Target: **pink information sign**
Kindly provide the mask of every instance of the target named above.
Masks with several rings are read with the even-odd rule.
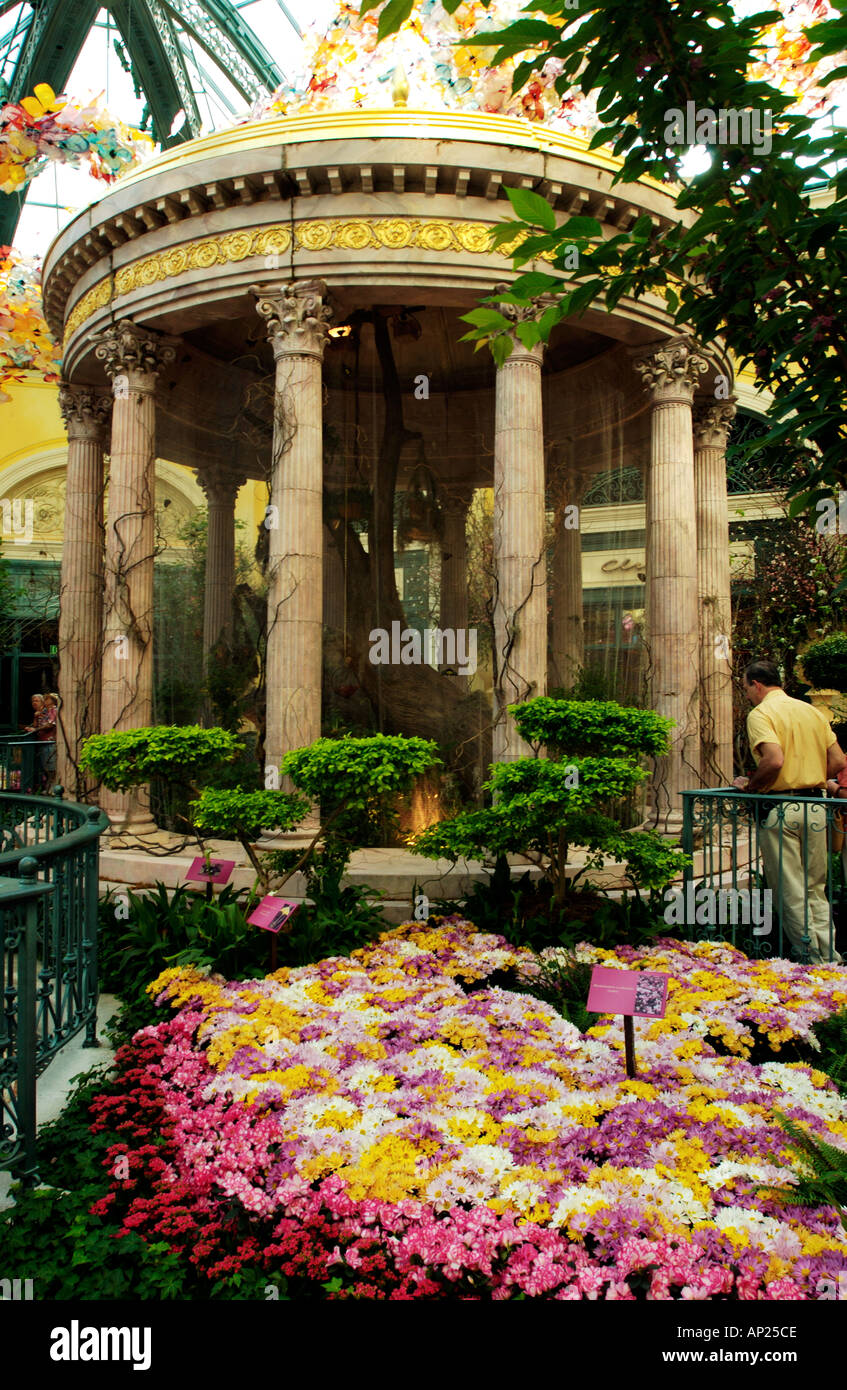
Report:
[[[235,866],[235,861],[216,859],[207,860],[202,856],[198,856],[193,861],[186,875],[187,880],[205,883],[222,885],[227,883]]]
[[[667,998],[668,976],[665,972],[630,971],[604,966],[595,966],[592,971],[589,994],[586,1007],[591,1012],[663,1018],[665,1014]]]
[[[285,925],[301,905],[273,895],[266,895],[253,912],[247,919],[250,924],[277,934]]]

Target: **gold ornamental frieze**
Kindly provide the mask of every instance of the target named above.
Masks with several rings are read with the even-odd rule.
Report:
[[[306,220],[295,225],[280,224],[200,238],[133,261],[96,284],[81,297],[66,321],[64,339],[65,345],[82,324],[99,309],[139,289],[194,272],[262,256],[278,269],[281,257],[293,248],[305,253],[319,253],[331,248],[349,251],[402,251],[413,249],[440,254],[492,254],[509,259],[523,238],[523,234],[492,249],[489,238],[496,223],[394,216],[381,218],[357,217]],[[544,252],[539,259],[552,260],[552,253]],[[652,292],[665,297],[660,288]]]
[[[113,279],[111,275],[100,281],[83,295],[70,314],[66,323],[64,339],[66,343],[79,326],[99,309],[107,306],[113,300]]]
[[[284,223],[267,227],[205,237],[136,260],[104,279],[83,295],[71,312],[65,326],[65,342],[100,308],[137,290],[195,271],[242,261],[252,257],[280,257],[292,248],[292,228]],[[297,224],[293,230],[294,248],[304,252],[321,252],[331,248],[354,251],[370,249],[397,251],[415,249],[438,253],[490,254],[489,237],[494,224],[433,218],[393,217],[377,218],[353,217],[307,220]],[[497,247],[493,254],[508,258],[517,242]]]

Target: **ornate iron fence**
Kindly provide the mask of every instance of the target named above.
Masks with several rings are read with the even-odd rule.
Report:
[[[684,874],[683,887],[669,900],[665,919],[683,928],[687,939],[730,940],[752,957],[782,957],[790,952],[803,963],[838,962],[836,936],[847,912],[843,857],[840,852],[846,803],[820,794],[755,794],[721,788],[684,791],[682,846],[694,861]]]
[[[63,801],[59,787],[53,797],[30,796],[16,792],[0,793],[0,888],[0,973],[3,990],[3,1006],[0,1024],[0,1168],[19,1168],[25,1181],[35,1181],[34,1081],[61,1047],[84,1028],[86,1046],[96,1046],[97,970],[97,922],[99,838],[108,825],[107,817],[96,808]]]
[[[29,794],[36,794],[40,789],[41,770],[39,756],[39,744],[34,736],[0,736],[0,791],[16,791]]]

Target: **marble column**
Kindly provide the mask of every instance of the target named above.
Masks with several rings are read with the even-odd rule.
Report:
[[[553,584],[551,626],[552,682],[567,689],[573,686],[584,663],[584,631],[581,532],[579,523],[581,502],[586,481],[579,473],[569,472],[555,511],[552,569]]]
[[[441,629],[457,633],[467,631],[468,625],[467,520],[471,497],[470,493],[447,495],[442,502],[444,522],[440,558],[440,603],[439,622]],[[454,679],[463,686],[467,686],[469,676],[459,674],[454,663],[442,663],[442,669],[450,669],[455,673]]]
[[[696,403],[694,410],[694,467],[697,537],[701,698],[701,752],[703,781],[708,785],[728,785],[733,779],[733,713],[731,651],[731,599],[729,533],[726,470],[726,446],[736,409],[734,398]]]
[[[207,497],[208,515],[204,599],[203,645],[206,663],[218,643],[229,643],[232,637],[235,578],[235,502],[239,490],[246,480],[246,476],[218,463],[209,463],[198,471],[197,478]]]
[[[269,524],[269,573],[267,663],[266,768],[278,767],[286,752],[314,742],[321,732],[322,625],[323,612],[322,401],[322,359],[331,315],[323,282],[313,280],[270,289],[254,288],[258,312],[265,320],[276,363],[274,427]]]
[[[495,394],[494,486],[495,660],[493,760],[510,761],[531,754],[531,749],[520,737],[506,707],[546,693],[547,635],[545,525],[545,479],[541,378],[542,344],[528,348],[513,334],[513,351],[497,369]],[[529,317],[508,304],[500,306],[503,313],[514,321]]]
[[[692,422],[692,401],[699,377],[709,366],[690,338],[676,338],[633,353],[633,364],[650,395],[652,405],[650,466],[647,484],[647,653],[653,707],[672,721],[670,754],[656,761],[652,790],[651,820],[660,828],[674,834],[681,826],[683,789],[700,786],[699,653],[696,522]]]
[[[112,398],[90,386],[60,384],[59,402],[68,437],[65,527],[61,574],[59,614],[60,702],[57,725],[57,778],[71,799],[82,800],[89,794],[90,784],[78,771],[77,762],[82,741],[100,729],[101,637],[103,594],[103,540],[104,445]]]
[[[171,341],[128,320],[120,320],[98,336],[96,352],[112,382],[113,400],[108,502],[105,545],[105,579],[101,697],[101,728],[106,731],[150,726],[152,719],[153,667],[153,591],[155,536],[155,387],[159,370],[174,359],[176,348]],[[148,833],[156,829],[149,810],[149,787],[140,787],[127,792],[101,791],[101,806],[108,813],[113,833]]]

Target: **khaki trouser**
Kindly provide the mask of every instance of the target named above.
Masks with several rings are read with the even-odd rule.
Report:
[[[770,811],[760,830],[760,848],[768,885],[785,931],[799,958],[803,958],[803,939],[808,936],[809,962],[813,964],[828,963],[830,956],[830,906],[826,896],[828,841],[826,811],[822,804],[802,800],[785,802]],[[840,963],[841,959],[833,945],[833,963]]]

